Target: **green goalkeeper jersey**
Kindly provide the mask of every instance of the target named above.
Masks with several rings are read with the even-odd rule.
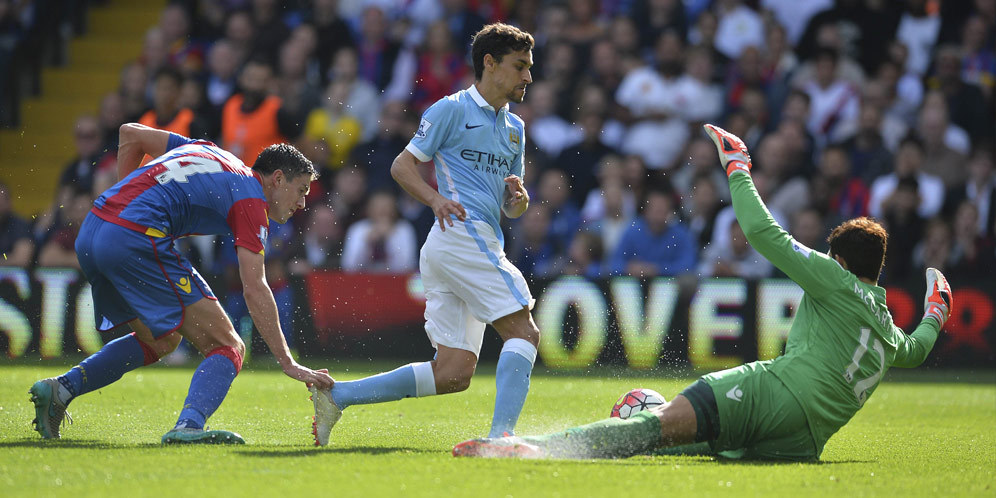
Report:
[[[736,171],[729,179],[736,216],[750,244],[802,288],[804,293],[788,336],[785,353],[772,361],[768,367],[795,396],[803,408],[819,455],[828,439],[850,420],[875,390],[889,367],[915,367],[923,362],[937,339],[939,327],[934,320],[924,319],[910,336],[894,324],[886,305],[886,292],[882,287],[866,284],[827,255],[808,248],[797,242],[776,223],[760,199],[749,174]]]

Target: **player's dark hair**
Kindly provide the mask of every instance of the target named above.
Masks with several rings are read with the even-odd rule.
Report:
[[[312,162],[293,146],[285,143],[269,145],[260,153],[253,164],[252,169],[264,176],[272,174],[275,170],[281,170],[289,181],[303,174],[309,174],[313,180],[318,178],[318,174]]]
[[[472,37],[472,57],[475,74],[475,79],[479,81],[482,77],[484,69],[484,56],[489,53],[499,63],[504,56],[512,52],[531,50],[534,45],[534,39],[530,34],[516,27],[502,23],[493,23],[485,26]]]
[[[830,246],[829,256],[840,256],[847,265],[847,269],[859,277],[867,278],[876,281],[883,267],[887,247],[888,235],[885,229],[874,219],[867,217],[860,217],[846,221],[834,228],[827,240]]]
[[[152,81],[157,81],[161,78],[165,77],[171,79],[177,87],[181,87],[184,80],[184,76],[180,70],[172,66],[166,65],[156,71]]]

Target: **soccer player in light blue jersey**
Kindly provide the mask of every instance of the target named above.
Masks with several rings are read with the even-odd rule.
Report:
[[[331,390],[312,389],[316,412],[314,431],[317,445],[326,445],[333,426],[348,406],[463,391],[468,387],[476,367],[486,324],[491,323],[504,341],[496,372],[497,395],[489,436],[512,435],[527,394],[540,335],[530,312],[534,302],[521,272],[505,257],[503,236],[499,223],[502,212],[511,219],[521,216],[529,205],[529,196],[524,187],[524,122],[508,110],[508,102],[522,103],[531,76],[533,36],[510,25],[498,23],[486,26],[473,37],[472,53],[476,82],[469,88],[439,100],[425,112],[415,136],[395,160],[390,171],[397,182],[416,199],[431,207],[438,218],[421,249],[420,268],[426,295],[426,333],[437,351],[434,361],[408,364],[392,371],[354,381],[336,382]],[[434,161],[438,191],[425,182],[416,170],[416,163]]]

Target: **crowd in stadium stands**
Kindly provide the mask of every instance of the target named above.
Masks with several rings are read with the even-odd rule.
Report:
[[[438,99],[473,83],[467,51],[472,34],[487,22],[502,21],[520,26],[535,35],[533,82],[523,103],[512,107],[526,122],[526,180],[533,202],[523,217],[508,224],[507,253],[529,279],[560,275],[680,275],[770,277],[777,271],[747,244],[729,203],[729,189],[711,144],[699,131],[701,122],[717,123],[744,139],[753,153],[754,179],[774,218],[805,245],[824,251],[827,230],[851,216],[872,215],[885,222],[890,234],[884,283],[900,283],[933,265],[953,279],[993,274],[996,260],[996,173],[992,154],[996,132],[996,0],[559,0],[193,0],[170,3],[145,37],[143,53],[121,71],[120,88],[101,99],[98,116],[80,116],[74,128],[77,157],[64,166],[53,207],[28,224],[11,213],[7,188],[0,187],[0,264],[75,266],[73,236],[93,197],[113,183],[117,127],[129,120],[216,142],[251,165],[257,153],[270,142],[294,142],[323,171],[302,210],[286,226],[271,225],[267,275],[275,290],[286,286],[287,276],[319,268],[380,272],[415,272],[419,249],[434,220],[432,212],[399,189],[388,170],[415,131],[422,111]],[[222,275],[238,290],[234,250],[229,241],[192,238],[178,241],[202,271]],[[10,38],[19,36],[17,6],[41,2],[0,0],[0,70],[11,62]],[[431,162],[421,172],[434,185]]]

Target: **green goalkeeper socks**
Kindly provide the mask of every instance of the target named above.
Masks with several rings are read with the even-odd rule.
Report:
[[[661,439],[659,418],[648,410],[635,414],[627,419],[611,418],[549,435],[523,438],[526,442],[537,445],[545,451],[548,456],[556,458],[623,458],[639,454],[644,454],[657,447]]]

